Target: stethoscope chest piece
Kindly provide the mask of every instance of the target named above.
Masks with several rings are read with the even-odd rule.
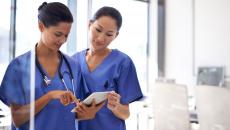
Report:
[[[50,85],[51,84],[51,80],[47,78],[49,77],[45,76],[44,77],[44,81],[46,85],[46,87]]]

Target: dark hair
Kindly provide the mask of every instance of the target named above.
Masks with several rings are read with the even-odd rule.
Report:
[[[59,2],[50,2],[52,3],[43,2],[42,5],[39,6],[38,11],[38,20],[42,22],[47,27],[52,26],[56,26],[58,23],[63,22],[67,22],[72,23],[73,21],[73,17],[68,7],[65,5]]]
[[[103,16],[109,16],[115,20],[116,20],[117,26],[117,30],[119,31],[122,24],[122,17],[119,11],[116,9],[112,7],[105,6],[101,8],[96,12],[91,20],[91,22],[93,22]]]

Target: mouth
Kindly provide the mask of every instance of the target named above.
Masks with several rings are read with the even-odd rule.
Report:
[[[60,48],[62,44],[56,44],[56,48],[59,49],[60,49]]]
[[[105,44],[101,42],[96,42],[94,43],[98,46],[104,46]]]

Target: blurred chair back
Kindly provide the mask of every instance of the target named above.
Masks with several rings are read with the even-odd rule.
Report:
[[[153,105],[154,117],[155,125],[154,123],[155,130],[189,130],[190,128],[188,104],[187,87],[184,85],[173,84],[167,83],[156,83],[153,89]]]
[[[196,101],[199,124],[200,124],[200,130],[230,130],[230,89],[226,88],[223,88],[215,86],[207,86],[201,85],[203,86],[196,86],[195,89]]]
[[[224,67],[199,67],[198,70],[197,81],[197,85],[204,85],[219,86],[224,86],[224,76],[225,74]]]

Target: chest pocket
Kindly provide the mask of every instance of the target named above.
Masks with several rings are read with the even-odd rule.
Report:
[[[105,81],[104,86],[105,90],[108,91],[116,91],[114,92],[118,93],[118,88],[117,81],[114,79],[109,79]]]

